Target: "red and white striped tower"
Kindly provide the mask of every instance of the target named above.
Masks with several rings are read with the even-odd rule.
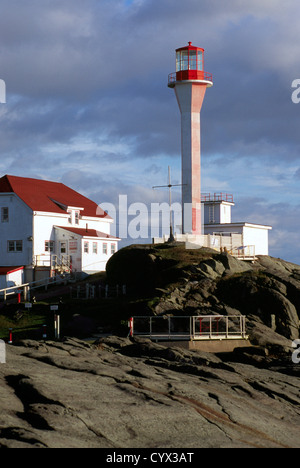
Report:
[[[206,89],[207,88],[213,86],[212,75],[204,71],[204,49],[192,46],[190,41],[187,46],[176,50],[176,72],[169,75],[168,84],[169,88],[174,88],[179,107],[181,114],[181,144],[182,166],[182,232],[187,234],[202,235],[201,220],[201,189],[200,138],[200,113]]]

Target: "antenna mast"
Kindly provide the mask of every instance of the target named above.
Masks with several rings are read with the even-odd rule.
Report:
[[[157,188],[169,188],[169,197],[170,217],[170,235],[168,241],[169,242],[174,242],[175,240],[173,232],[172,212],[171,210],[172,200],[172,196],[171,191],[172,187],[178,186],[182,186],[182,184],[172,184],[171,181],[171,173],[170,166],[168,166],[168,185],[156,186],[151,187],[154,189]]]

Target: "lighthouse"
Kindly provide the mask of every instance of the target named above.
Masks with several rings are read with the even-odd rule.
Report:
[[[181,147],[182,169],[182,233],[195,235],[197,236],[202,234],[201,221],[201,163],[200,112],[207,87],[213,86],[212,75],[204,71],[204,49],[199,47],[194,47],[190,41],[187,46],[176,49],[176,72],[170,74],[168,78],[168,87],[174,88],[181,115]]]

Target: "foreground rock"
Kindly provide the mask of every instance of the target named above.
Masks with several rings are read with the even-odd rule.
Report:
[[[47,342],[25,341],[16,346],[7,346],[7,364],[0,364],[0,447],[19,448],[43,447],[54,448],[62,447],[129,448],[276,447],[300,447],[300,415],[299,370],[297,366],[287,375],[288,366],[282,364],[280,368],[268,360],[256,367],[248,356],[247,365],[242,352],[225,356],[167,348],[145,340],[111,337],[100,340],[96,347],[70,337],[62,342]]]

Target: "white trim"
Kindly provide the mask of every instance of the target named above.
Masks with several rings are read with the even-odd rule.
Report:
[[[239,222],[241,223],[225,223],[221,224],[215,223],[204,224],[205,227],[252,227],[254,228],[272,230],[272,226],[255,224],[256,223]]]

